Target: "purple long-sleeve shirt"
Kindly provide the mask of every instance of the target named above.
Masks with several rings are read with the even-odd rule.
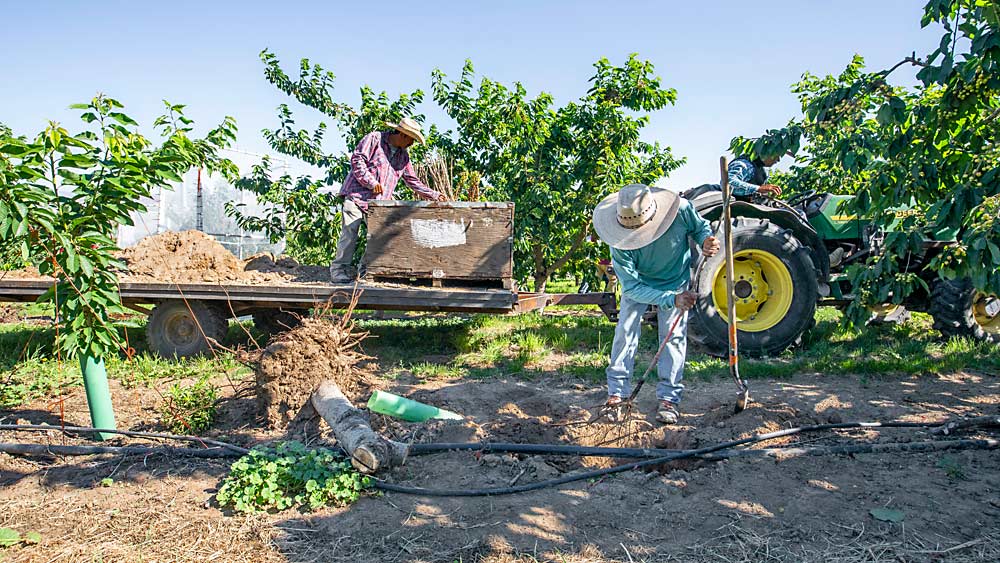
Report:
[[[417,177],[406,149],[397,147],[394,152],[387,141],[392,132],[380,132],[376,131],[365,136],[358,144],[351,157],[351,168],[338,195],[351,198],[363,211],[367,211],[367,200],[392,200],[397,183],[401,178],[417,195],[426,199],[437,199],[441,194],[430,188]],[[382,185],[382,193],[376,196],[372,190],[377,183]]]

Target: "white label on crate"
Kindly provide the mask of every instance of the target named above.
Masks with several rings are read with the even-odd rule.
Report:
[[[459,221],[452,221],[436,219],[411,219],[411,234],[414,241],[418,246],[429,248],[437,248],[457,246],[466,244],[466,225],[463,218]]]

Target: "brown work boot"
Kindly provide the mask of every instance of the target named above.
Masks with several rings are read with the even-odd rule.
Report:
[[[660,401],[660,404],[656,416],[657,421],[665,425],[676,424],[679,419],[679,414],[676,403],[666,400]]]

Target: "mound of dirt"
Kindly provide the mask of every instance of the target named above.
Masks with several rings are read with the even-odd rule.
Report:
[[[211,237],[199,231],[190,230],[181,232],[167,232],[144,238],[136,245],[123,250],[122,257],[128,266],[128,277],[134,281],[144,280],[162,282],[236,281],[244,276],[244,265],[230,252]]]
[[[179,232],[170,231],[144,238],[137,244],[122,251],[121,256],[127,265],[127,272],[124,277],[124,281],[141,282],[211,283],[221,282],[254,285],[278,285],[291,282],[312,283],[329,281],[327,267],[302,265],[287,256],[277,260],[270,254],[259,254],[244,263],[211,236],[196,230]]]
[[[287,256],[281,256],[276,259],[274,255],[267,253],[262,253],[251,257],[246,261],[244,270],[248,272],[256,272],[269,275],[268,279],[276,276],[285,281],[292,281],[301,283],[318,282],[329,282],[329,268],[325,266],[304,265]]]
[[[371,391],[371,375],[358,367],[358,363],[366,357],[355,349],[364,336],[353,331],[350,323],[333,322],[326,319],[304,318],[299,326],[276,337],[263,351],[256,370],[256,390],[259,409],[273,427],[283,427],[293,420],[301,408],[307,404],[312,393],[321,381],[328,380],[335,382],[353,403],[360,405]]]

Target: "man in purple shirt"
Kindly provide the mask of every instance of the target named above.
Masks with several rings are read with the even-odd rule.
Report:
[[[444,201],[445,197],[440,193],[431,189],[416,176],[406,148],[416,141],[423,143],[424,137],[417,122],[409,118],[404,118],[398,123],[386,123],[392,130],[371,132],[359,142],[350,159],[351,168],[338,195],[344,197],[342,215],[342,228],[335,258],[330,267],[330,274],[332,283],[347,283],[353,281],[351,263],[357,244],[358,233],[368,208],[368,200],[392,200],[395,188],[401,178],[417,195],[425,199]]]

